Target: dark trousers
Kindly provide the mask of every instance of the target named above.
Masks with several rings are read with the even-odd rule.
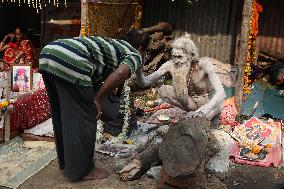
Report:
[[[46,73],[42,73],[50,103],[52,113],[52,117],[55,140],[59,165],[60,169],[64,171],[65,175],[73,181],[76,181],[87,175],[94,167],[93,161],[96,137],[96,108],[93,102],[94,91],[92,87],[84,87],[75,85],[53,77]]]

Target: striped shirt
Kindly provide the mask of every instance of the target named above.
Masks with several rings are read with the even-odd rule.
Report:
[[[77,37],[69,39],[60,39],[50,43],[42,49],[39,60],[39,72],[47,72],[53,75],[73,83],[77,83],[82,86],[92,86],[92,82],[104,81],[120,64],[126,64],[130,69],[132,74],[142,65],[142,59],[138,51],[125,41],[121,40],[101,37]]]

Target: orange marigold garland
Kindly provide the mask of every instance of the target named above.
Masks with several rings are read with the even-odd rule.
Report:
[[[0,121],[1,119],[1,114],[5,113],[7,109],[7,108],[10,104],[10,100],[2,99],[0,101]]]
[[[258,26],[259,12],[260,14],[263,10],[262,6],[256,1],[258,0],[253,0],[252,10],[252,14],[250,20],[250,27],[248,44],[247,57],[247,61],[245,71],[244,85],[243,89],[244,93],[244,99],[246,99],[251,92],[252,82],[251,78],[250,78],[252,70],[251,64],[256,61],[256,39],[258,32]]]
[[[85,26],[86,25],[82,24],[81,29],[81,36],[86,36],[86,31]]]

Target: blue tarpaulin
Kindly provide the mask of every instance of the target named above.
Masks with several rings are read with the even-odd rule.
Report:
[[[245,115],[249,116],[253,108],[257,101],[259,101],[259,104],[253,116],[258,117],[259,117],[265,114],[269,114],[274,117],[280,119],[284,120],[284,97],[279,95],[278,90],[273,88],[269,88],[260,83],[254,83],[254,85],[250,95],[249,95],[247,100],[243,102],[242,110],[242,114]],[[234,95],[234,88],[226,88],[225,90],[228,98]]]

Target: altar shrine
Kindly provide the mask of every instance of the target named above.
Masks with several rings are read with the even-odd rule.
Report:
[[[14,91],[13,84],[15,80],[12,76],[14,71],[8,71],[0,72],[0,107],[1,111],[0,116],[0,142],[4,142],[8,141],[12,137],[20,133],[25,129],[29,129],[42,122],[50,118],[50,109],[46,92],[41,76],[36,70],[31,70],[31,74],[27,76],[29,81],[29,85],[28,90],[22,91]]]

